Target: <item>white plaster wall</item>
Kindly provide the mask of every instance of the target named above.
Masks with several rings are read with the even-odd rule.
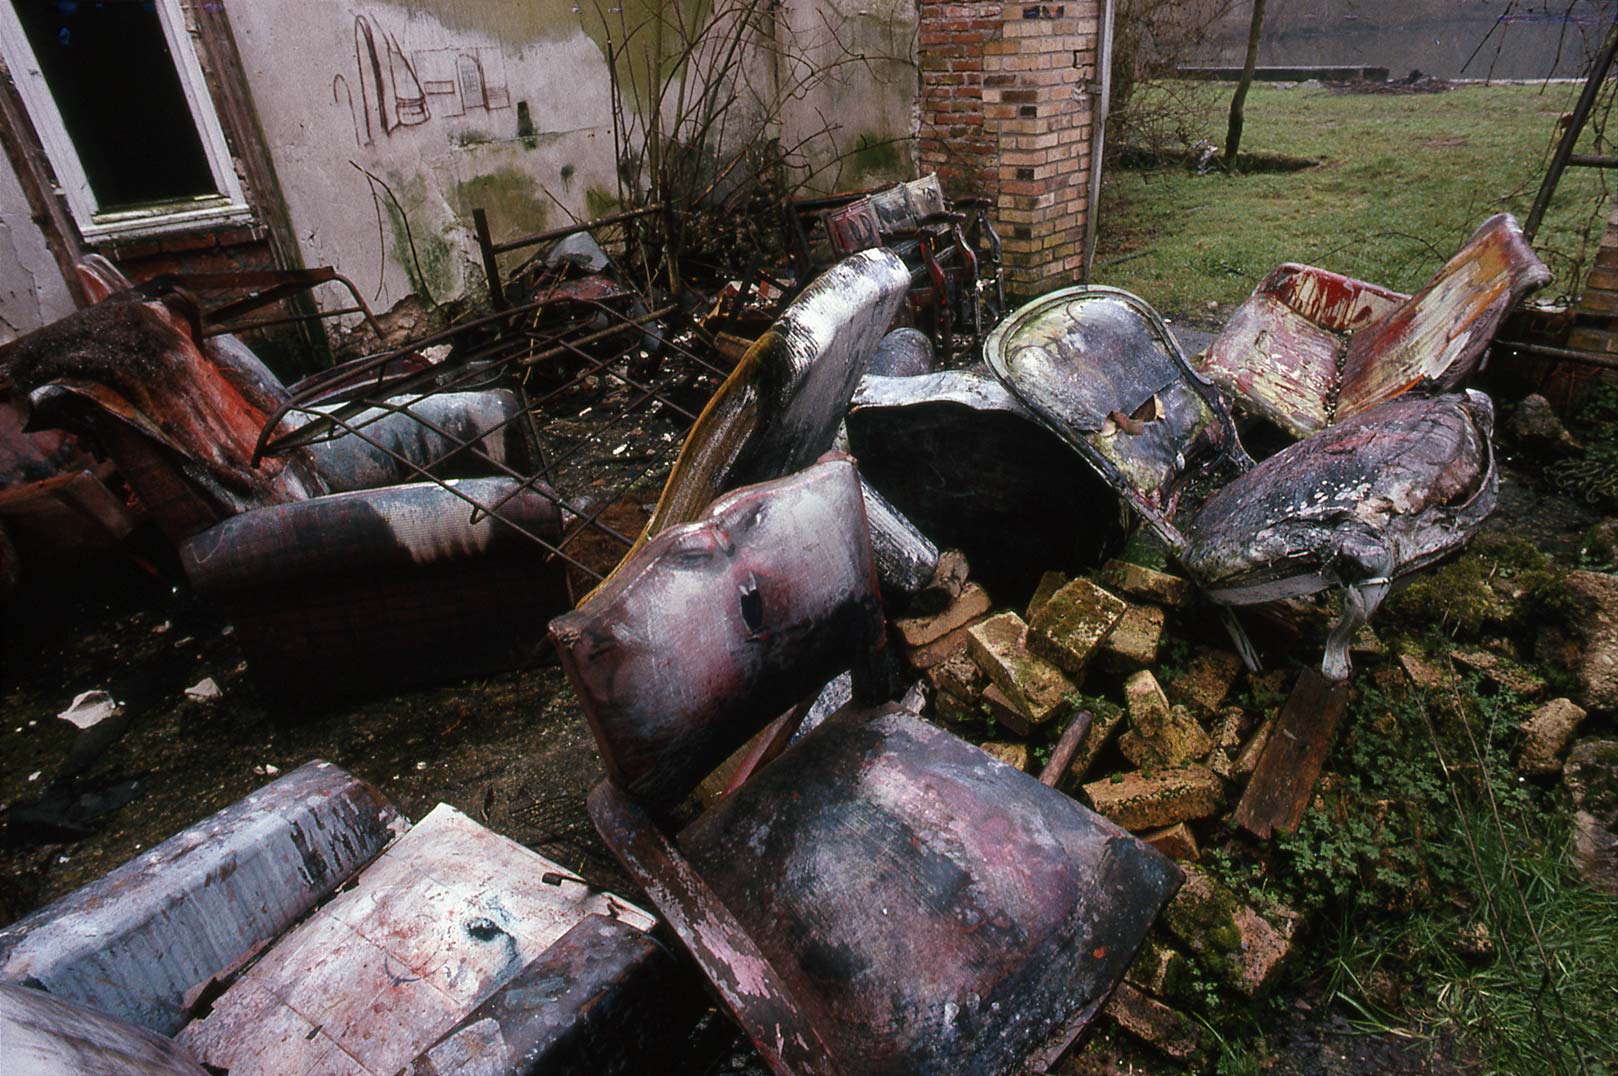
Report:
[[[610,89],[601,10],[585,0],[236,0],[227,9],[252,95],[305,263],[339,266],[377,307],[389,307],[426,282],[436,300],[450,299],[482,279],[469,211],[474,203],[488,206],[497,240],[603,212],[602,195],[617,194]],[[911,0],[788,0],[787,21],[794,39],[818,62],[846,59],[849,49],[870,54],[874,68],[845,67],[786,106],[782,135],[793,142],[831,120],[838,129],[807,154],[810,168],[866,139],[896,139],[900,175],[865,175],[856,165],[817,173],[819,190],[913,175],[916,84],[914,61],[916,12]],[[455,57],[477,56],[501,107],[466,108],[459,92],[436,92],[455,80]],[[377,115],[366,46],[356,47],[356,21],[369,28],[392,97],[424,97],[426,107],[396,106],[395,115]],[[410,223],[422,272],[417,273],[386,193],[359,171],[363,167],[388,185]],[[527,102],[535,135],[518,135],[518,102]],[[632,0],[623,10],[637,13],[662,0]]]
[[[916,176],[919,78],[916,58],[918,13],[915,0],[786,0],[783,15],[795,46],[818,70],[806,92],[789,102],[784,114],[783,139],[788,146],[804,143],[803,155],[810,189],[825,192],[872,186]],[[818,137],[818,131],[830,127],[828,137]]]
[[[497,238],[548,228],[590,215],[585,191],[615,192],[609,80],[601,49],[581,28],[577,11],[554,0],[399,0],[389,3],[318,0],[255,0],[230,4],[229,15],[261,125],[306,264],[333,264],[355,280],[370,302],[385,308],[413,291],[414,279],[425,279],[436,300],[450,299],[481,277],[470,211],[475,202],[487,206]],[[491,107],[467,106],[457,75],[459,58],[469,56],[481,63]],[[366,169],[390,188],[409,221],[423,272],[417,278],[387,193],[358,169]],[[368,27],[382,66],[386,105],[379,117],[364,36],[356,47],[356,20]],[[528,103],[534,135],[518,136],[518,102]],[[408,104],[412,96],[425,98],[425,108]]]
[[[0,344],[72,312],[75,304],[41,231],[32,220],[24,192],[7,158],[0,156]]]

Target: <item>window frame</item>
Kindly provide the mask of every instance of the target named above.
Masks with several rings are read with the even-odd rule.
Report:
[[[149,235],[209,225],[249,222],[253,217],[178,0],[155,0],[155,7],[188,108],[218,193],[132,209],[101,210],[77,151],[11,0],[0,0],[0,52],[55,175],[56,184],[82,236],[87,240]]]

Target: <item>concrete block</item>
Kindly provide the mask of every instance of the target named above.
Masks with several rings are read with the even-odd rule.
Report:
[[[1101,579],[1104,585],[1129,597],[1171,608],[1183,606],[1192,594],[1192,585],[1185,579],[1121,560],[1113,559],[1102,568]]]
[[[1209,753],[1212,743],[1210,737],[1185,706],[1172,706],[1168,718],[1155,735],[1147,736],[1131,731],[1120,738],[1120,749],[1130,761],[1143,768],[1180,765],[1202,759]]]
[[[1187,862],[1197,862],[1200,858],[1200,848],[1193,832],[1186,823],[1183,822],[1142,834],[1142,839],[1171,859]]]
[[[982,750],[1004,763],[1024,772],[1028,771],[1029,753],[1027,744],[1006,742],[986,742],[979,745]]]
[[[1171,714],[1171,707],[1166,695],[1155,677],[1150,671],[1142,670],[1132,675],[1124,684],[1125,705],[1130,717],[1131,728],[1137,733],[1144,736],[1155,736],[1169,725]]]
[[[1218,777],[1202,766],[1191,765],[1150,772],[1132,771],[1085,784],[1082,790],[1095,810],[1128,830],[1156,829],[1180,822],[1209,817],[1223,805],[1224,789]]]
[[[1127,608],[1127,604],[1087,579],[1076,579],[1054,592],[1029,623],[1028,646],[1033,653],[1051,662],[1072,676],[1081,676],[1093,653],[1122,617]]]
[[[1081,783],[1095,759],[1115,732],[1124,722],[1125,712],[1123,708],[1110,704],[1092,706],[1092,725],[1079,747],[1069,768],[1070,780]]]
[[[1144,994],[1126,982],[1120,984],[1104,1010],[1121,1028],[1176,1060],[1189,1061],[1197,1057],[1201,1050],[1200,1030],[1194,1021],[1161,1002]]]
[[[1035,726],[999,687],[990,683],[982,693],[981,700],[990,717],[999,725],[1015,735],[1027,737]]]
[[[1057,667],[1029,652],[1027,645],[1028,626],[1015,612],[1004,612],[968,628],[968,647],[973,659],[1010,701],[1035,725],[1043,724],[1065,711],[1067,698],[1076,688]]]
[[[974,702],[980,697],[988,679],[963,649],[942,662],[926,670],[926,677],[936,690],[947,691],[967,702]]]
[[[1586,715],[1586,711],[1566,698],[1558,698],[1537,708],[1529,718],[1518,726],[1525,737],[1516,762],[1518,771],[1528,775],[1542,776],[1560,773],[1562,766],[1561,757]]]
[[[1165,616],[1162,609],[1148,605],[1131,605],[1103,643],[1101,650],[1108,666],[1122,670],[1145,668],[1156,664],[1164,632]]]
[[[969,624],[950,632],[938,639],[918,647],[905,649],[905,657],[908,664],[915,670],[924,671],[967,650]]]
[[[931,614],[894,620],[895,628],[906,645],[913,648],[930,643],[979,618],[990,610],[990,600],[988,594],[978,584],[968,583],[962,590],[942,611]]]
[[[1160,998],[1173,996],[1185,983],[1191,971],[1186,957],[1173,948],[1149,936],[1124,974],[1125,981],[1141,990]]]
[[[1229,889],[1198,868],[1185,865],[1186,882],[1161,916],[1162,924],[1210,974],[1251,998],[1273,984],[1291,949],[1296,917],[1284,912],[1275,915],[1275,923],[1239,901]]]
[[[1232,652],[1199,646],[1195,652],[1184,674],[1173,678],[1169,686],[1169,692],[1174,701],[1185,704],[1198,714],[1212,713],[1222,704],[1242,669],[1240,657]]]
[[[1054,593],[1068,583],[1067,574],[1057,571],[1046,571],[1042,575],[1029,602],[1026,612],[1026,619],[1032,622],[1039,611]]]

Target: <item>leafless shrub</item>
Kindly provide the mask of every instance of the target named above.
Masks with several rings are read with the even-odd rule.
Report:
[[[1228,98],[1228,89],[1213,83],[1191,82],[1179,79],[1179,66],[1192,60],[1194,50],[1209,34],[1214,25],[1235,6],[1235,0],[1193,0],[1187,3],[1163,3],[1159,0],[1118,0],[1115,24],[1111,109],[1108,124],[1107,145],[1114,156],[1143,155],[1155,159],[1183,154],[1200,141],[1216,137],[1220,130],[1219,108]]]

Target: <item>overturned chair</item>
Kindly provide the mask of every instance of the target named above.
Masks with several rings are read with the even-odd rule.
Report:
[[[662,1072],[704,1010],[693,974],[649,935],[653,917],[443,804],[412,826],[377,789],[326,762],[302,766],[0,932],[0,1035],[7,1072],[56,1076],[89,1072],[202,1076],[201,1062],[240,1076],[483,1076],[537,1072],[573,1076]]]
[[[560,566],[545,560],[531,536],[555,542],[564,522],[552,496],[516,477],[527,472],[525,431],[516,397],[502,390],[443,395],[405,413],[380,413],[351,420],[354,432],[254,465],[253,457],[262,429],[282,407],[284,391],[240,343],[202,337],[195,306],[182,292],[155,298],[118,294],[11,343],[0,355],[0,366],[27,395],[33,428],[56,426],[87,436],[110,457],[151,518],[177,547],[192,586],[218,604],[237,627],[256,682],[274,693],[298,695],[401,686],[505,667],[538,655],[545,618],[568,605]],[[479,509],[499,505],[498,521]]]
[[[1492,446],[1493,404],[1480,392],[1404,395],[1347,419],[1254,465],[1240,444],[1233,421],[1214,387],[1193,370],[1157,313],[1139,298],[1117,289],[1081,286],[1051,293],[1014,313],[989,339],[988,362],[1012,393],[1080,456],[1161,539],[1206,596],[1221,607],[1244,659],[1256,668],[1256,655],[1229,608],[1342,588],[1344,609],[1328,639],[1321,672],[1328,681],[1341,682],[1350,674],[1348,644],[1396,581],[1458,550],[1494,508],[1498,485]],[[1198,475],[1225,481],[1186,518],[1177,512],[1181,495]]]
[[[1196,362],[1204,376],[1247,408],[1296,437],[1306,437],[1417,387],[1451,390],[1472,374],[1504,319],[1525,295],[1549,282],[1552,274],[1531,249],[1514,217],[1499,213],[1480,226],[1462,248],[1413,297],[1315,267],[1285,263],[1263,280]]]
[[[666,530],[633,555],[600,591],[552,625],[552,636],[601,750],[609,777],[589,797],[599,831],[697,962],[770,1066],[779,1073],[1011,1073],[1054,1062],[1098,1011],[1181,878],[1178,869],[1143,842],[1034,779],[883,699],[884,628],[856,468],[847,456],[831,455],[800,473],[725,495],[694,522]],[[852,666],[855,699],[683,828],[682,804],[701,779],[748,738]]]

